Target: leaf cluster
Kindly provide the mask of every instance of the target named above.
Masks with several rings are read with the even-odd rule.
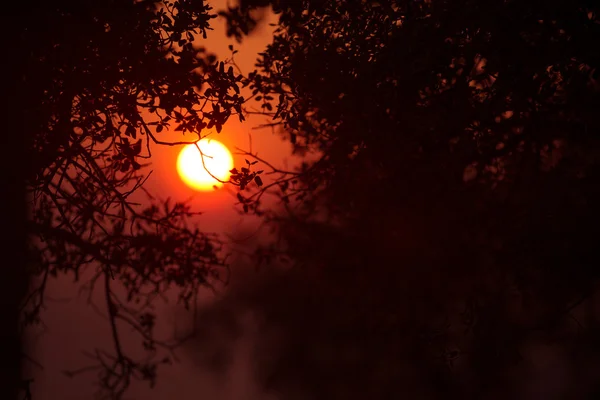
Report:
[[[20,118],[29,137],[27,183],[30,212],[30,272],[35,280],[22,309],[24,325],[39,321],[39,314],[45,305],[45,290],[49,278],[64,274],[78,280],[85,275],[90,292],[102,290],[115,351],[99,350],[93,354],[109,395],[119,399],[133,378],[154,380],[154,363],[134,361],[121,346],[119,332],[123,324],[133,327],[154,357],[157,347],[170,352],[172,345],[153,337],[151,303],[174,287],[184,305],[193,308],[197,291],[225,277],[226,263],[219,238],[192,225],[191,220],[197,214],[185,203],[174,204],[150,196],[145,200],[143,185],[149,175],[145,160],[150,159],[153,146],[195,143],[212,127],[219,133],[228,118],[237,114],[242,121],[241,77],[197,44],[211,28],[209,22],[217,16],[205,1],[178,0],[174,1],[65,1],[37,5],[19,31],[21,49],[27,49],[28,65],[18,84],[26,102],[22,106]],[[125,285],[126,298],[118,298],[115,284]],[[173,134],[189,138],[174,138]]]
[[[393,398],[410,393],[415,397],[484,397],[505,390],[506,397],[512,396],[506,374],[519,368],[523,347],[532,341],[547,340],[563,347],[571,360],[580,357],[569,341],[597,334],[598,313],[590,311],[583,333],[577,326],[583,303],[590,305],[599,277],[593,239],[598,235],[598,156],[600,125],[596,112],[600,105],[599,67],[600,9],[590,1],[350,1],[270,2],[280,17],[273,42],[261,56],[248,84],[256,98],[271,105],[263,109],[294,147],[312,157],[297,170],[279,174],[273,185],[282,189],[283,212],[267,213],[281,232],[282,245],[272,253],[284,252],[311,282],[321,282],[324,290],[312,296],[313,283],[307,283],[292,294],[277,289],[278,281],[263,291],[283,296],[286,307],[298,300],[298,309],[286,316],[269,295],[256,295],[257,308],[292,339],[278,363],[272,364],[264,383],[284,392],[301,372],[303,381],[331,383],[309,394],[314,398]],[[352,349],[360,349],[352,366],[370,365],[358,381],[346,378],[354,370],[335,363]],[[244,1],[238,12],[248,12],[264,2]],[[333,354],[324,360],[317,354],[327,349]],[[597,357],[597,346],[591,346],[590,359]],[[349,335],[347,343],[331,332]],[[305,327],[326,325],[316,333]],[[302,367],[280,370],[293,362]],[[329,371],[341,371],[335,380]]]

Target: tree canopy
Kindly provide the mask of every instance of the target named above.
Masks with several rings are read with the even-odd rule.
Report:
[[[253,291],[241,290],[239,306],[253,304],[287,340],[278,354],[263,359],[265,385],[291,396],[304,388],[310,398],[475,397],[512,396],[528,343],[542,341],[565,349],[574,368],[597,364],[598,313],[592,302],[599,278],[595,239],[598,235],[598,154],[600,90],[598,5],[588,1],[338,1],[270,2],[280,17],[274,40],[259,59],[250,87],[296,150],[317,157],[295,172],[282,172],[278,189],[286,210],[267,214],[279,226],[285,247],[278,249],[298,270],[288,277],[274,278]],[[593,385],[583,373],[568,383],[568,392],[579,398],[589,395]],[[267,3],[246,1],[228,11],[233,22],[250,19],[250,11]],[[244,34],[231,23],[231,34]]]
[[[305,391],[310,398],[485,397],[514,395],[510,385],[527,342],[545,340],[567,348],[575,366],[597,364],[598,313],[591,308],[581,323],[581,305],[589,305],[598,283],[596,244],[600,219],[598,212],[599,56],[600,25],[595,1],[520,1],[268,1],[244,0],[223,13],[229,22],[229,34],[241,39],[253,29],[252,10],[269,5],[280,17],[273,41],[259,58],[256,71],[243,78],[190,42],[210,28],[211,8],[198,1],[87,2],[47,4],[22,31],[32,61],[22,83],[30,98],[22,118],[33,135],[30,147],[34,160],[28,182],[33,203],[30,227],[41,238],[32,249],[34,273],[44,278],[28,302],[35,312],[23,314],[33,319],[42,304],[45,277],[63,271],[75,272],[95,261],[102,265],[93,279],[103,282],[114,335],[119,318],[135,326],[151,349],[160,345],[152,337],[153,316],[127,307],[111,294],[111,282],[120,280],[141,303],[171,285],[179,286],[184,302],[227,265],[218,256],[219,240],[184,224],[191,211],[183,204],[153,206],[141,211],[128,201],[130,191],[143,185],[142,162],[153,145],[173,144],[160,136],[170,126],[199,138],[204,128],[220,128],[230,116],[246,113],[238,86],[247,85],[273,123],[307,161],[297,170],[285,171],[249,152],[248,167],[233,175],[244,211],[259,213],[279,229],[282,244],[259,249],[260,260],[286,259],[294,269],[232,295],[231,302],[256,307],[284,338],[276,351],[256,349],[263,385],[290,397]],[[132,360],[116,341],[116,354],[97,352],[106,388],[119,396],[135,376],[153,380],[157,362],[143,363]],[[265,209],[259,199],[274,189],[282,199],[282,209]],[[254,160],[275,172],[276,181],[262,185]],[[589,381],[578,393],[588,395]]]
[[[29,61],[20,75],[19,88],[25,100],[18,116],[28,134],[27,197],[30,208],[27,228],[31,235],[29,267],[33,286],[24,301],[22,313],[24,326],[37,321],[44,304],[46,283],[50,277],[65,274],[76,279],[87,270],[90,289],[103,290],[114,342],[114,352],[104,348],[95,352],[101,383],[109,394],[119,398],[134,377],[154,382],[156,366],[165,361],[159,353],[148,361],[135,359],[120,343],[119,325],[130,325],[140,334],[146,348],[153,355],[160,346],[169,349],[172,344],[156,341],[153,335],[154,317],[147,305],[171,287],[178,287],[181,301],[187,306],[194,300],[199,288],[222,276],[226,268],[219,239],[189,224],[193,213],[188,204],[149,199],[143,207],[129,197],[142,188],[149,171],[144,168],[154,146],[195,143],[213,126],[218,133],[229,117],[236,114],[242,121],[240,87],[242,78],[204,49],[201,41],[210,29],[209,21],[217,16],[205,1],[64,1],[41,3],[28,11],[19,30],[21,51]],[[117,284],[126,287],[127,296],[124,300],[114,293]],[[168,131],[187,135],[174,141]]]

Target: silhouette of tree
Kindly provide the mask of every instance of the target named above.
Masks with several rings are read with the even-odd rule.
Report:
[[[154,382],[157,365],[170,361],[162,350],[169,350],[178,343],[161,342],[152,335],[155,319],[149,304],[172,287],[179,289],[179,300],[191,308],[198,289],[222,278],[227,270],[219,239],[189,224],[189,217],[194,215],[187,203],[160,202],[150,196],[145,206],[134,202],[130,196],[141,189],[148,176],[144,161],[150,159],[153,146],[193,143],[200,139],[206,130],[214,127],[218,133],[229,117],[236,115],[242,120],[241,78],[193,40],[206,38],[210,20],[216,17],[207,2],[190,0],[80,1],[59,0],[28,5],[27,17],[19,28],[18,45],[27,65],[19,74],[18,91],[23,102],[14,118],[19,120],[28,136],[27,179],[29,250],[29,274],[35,278],[21,310],[23,326],[37,322],[44,304],[46,284],[51,277],[62,275],[91,277],[86,287],[103,291],[114,351],[99,348],[91,354],[96,363],[71,373],[97,370],[106,395],[119,399],[134,378]],[[141,337],[150,357],[139,360],[121,345],[120,330],[130,325]],[[114,289],[119,284],[126,288],[126,298],[120,298]],[[187,136],[173,141],[173,131]]]
[[[229,116],[248,114],[238,88],[245,85],[298,152],[314,157],[297,170],[285,171],[248,152],[248,165],[233,172],[232,182],[240,187],[239,200],[245,212],[259,213],[279,227],[285,246],[258,249],[262,262],[280,256],[298,268],[243,292],[236,298],[256,308],[284,334],[275,355],[264,342],[261,376],[265,385],[290,395],[303,390],[312,398],[396,398],[401,394],[416,397],[508,397],[522,348],[529,340],[552,340],[561,344],[584,337],[590,351],[573,351],[573,359],[593,363],[597,355],[597,319],[590,310],[584,336],[574,334],[575,313],[595,291],[598,278],[595,242],[598,232],[598,75],[600,27],[596,2],[582,0],[540,1],[285,1],[244,0],[223,14],[229,22],[229,34],[240,39],[253,28],[252,10],[270,4],[280,18],[273,42],[260,57],[258,68],[245,79],[190,42],[210,28],[211,8],[200,1],[62,1],[37,6],[21,29],[20,45],[29,61],[18,84],[25,100],[17,117],[31,134],[27,180],[31,209],[27,227],[34,236],[29,250],[31,274],[39,278],[23,305],[24,324],[37,321],[47,280],[58,273],[82,274],[86,267],[93,273],[89,288],[103,287],[115,352],[95,350],[95,364],[80,371],[97,370],[106,393],[119,399],[134,377],[154,382],[157,365],[166,360],[156,352],[178,344],[158,341],[153,335],[154,317],[147,307],[153,298],[175,285],[184,304],[192,305],[198,288],[220,278],[226,268],[218,239],[186,224],[192,213],[187,205],[154,202],[144,209],[129,198],[144,185],[143,162],[154,146],[196,142],[204,128],[220,129]],[[152,357],[139,362],[120,344],[120,324],[130,325],[141,335]],[[260,198],[273,190],[281,197],[284,213],[263,209]],[[194,136],[186,141],[170,141],[166,134],[168,127]],[[127,288],[127,299],[119,299],[112,287],[118,280]],[[263,185],[260,167],[277,178]]]
[[[277,360],[263,360],[265,383],[291,396],[303,387],[311,398],[365,398],[432,397],[503,398],[515,395],[513,385],[526,343],[542,340],[566,347],[573,359],[598,364],[597,340],[598,311],[590,310],[586,324],[577,320],[583,304],[589,305],[598,283],[599,183],[600,83],[600,25],[598,4],[590,1],[333,1],[271,2],[247,0],[228,10],[230,34],[242,38],[253,9],[270,3],[280,17],[275,36],[249,77],[254,96],[297,151],[314,157],[297,171],[282,171],[255,157],[280,177],[275,183],[239,195],[247,210],[263,212],[278,225],[286,246],[273,248],[300,270],[239,295],[239,304],[257,307],[280,331],[285,341]],[[271,190],[280,196],[285,212],[262,209],[259,198]],[[260,258],[277,256],[268,249],[260,249]]]

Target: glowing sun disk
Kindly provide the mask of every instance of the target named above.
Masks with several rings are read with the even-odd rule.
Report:
[[[201,191],[212,191],[214,186],[220,187],[224,185],[219,181],[227,181],[230,175],[230,171],[233,167],[233,159],[231,153],[224,144],[212,139],[202,139],[197,143],[198,147],[194,144],[186,145],[179,154],[177,161],[177,171],[184,183],[193,189]]]

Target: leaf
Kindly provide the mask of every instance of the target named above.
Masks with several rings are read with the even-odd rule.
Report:
[[[163,127],[162,125],[158,125],[156,129],[156,133],[157,131],[158,133],[162,132],[163,128]]]
[[[263,185],[262,178],[261,180],[260,176],[255,176],[254,181],[255,179],[255,181],[259,187]]]
[[[129,125],[130,126],[127,126],[125,134],[128,136],[135,138],[136,132],[135,128],[133,126]]]
[[[477,178],[478,172],[476,166],[475,166],[471,164],[466,167],[463,172],[463,180],[464,182],[468,182],[473,180]]]
[[[141,151],[142,141],[140,138],[133,146],[132,148],[134,156],[135,155],[139,155]]]

